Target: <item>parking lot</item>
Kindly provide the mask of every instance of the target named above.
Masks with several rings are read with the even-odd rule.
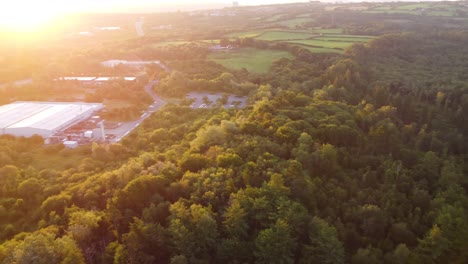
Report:
[[[192,108],[212,108],[219,107],[221,104],[225,108],[244,108],[247,104],[247,97],[242,97],[234,95],[219,93],[209,93],[197,92],[194,92],[187,94],[186,99],[194,101],[191,105]]]

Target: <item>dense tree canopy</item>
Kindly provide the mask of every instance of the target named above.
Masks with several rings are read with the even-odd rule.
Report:
[[[292,50],[294,58],[275,61],[268,73],[261,75],[229,70],[206,60],[207,50],[188,46],[139,51],[142,57],[153,58],[164,55],[174,70],[158,75],[161,79],[155,90],[167,96],[180,96],[191,91],[231,91],[249,96],[249,105],[243,109],[192,109],[186,102],[170,103],[152,115],[138,128],[117,144],[85,146],[75,150],[67,150],[60,146],[44,146],[41,138],[0,137],[0,263],[387,263],[466,263],[468,259],[468,165],[468,92],[466,84],[468,37],[466,32],[434,32],[430,34],[408,33],[385,35],[365,45],[354,45],[343,54],[316,54],[286,45],[266,45],[249,39],[240,44]],[[127,97],[136,104],[148,102],[139,86],[129,87],[116,83],[113,98]],[[52,162],[38,165],[37,159],[44,156],[67,161],[64,167],[52,167]],[[370,30],[368,26],[360,28],[350,26],[347,30]],[[144,37],[136,43],[152,40]]]

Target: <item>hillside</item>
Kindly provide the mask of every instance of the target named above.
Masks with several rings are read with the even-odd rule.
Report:
[[[135,70],[121,67],[106,70],[97,63],[98,59],[127,58],[162,59],[168,68],[145,67],[145,75],[158,78],[153,90],[170,103],[154,113],[119,143],[84,146],[71,150],[59,145],[44,146],[41,137],[23,138],[0,135],[0,263],[374,263],[466,263],[468,259],[468,141],[467,32],[465,23],[446,31],[450,19],[418,14],[398,14],[391,19],[412,18],[401,27],[371,26],[376,14],[367,11],[411,10],[418,13],[421,7],[408,7],[408,3],[366,4],[361,21],[355,8],[365,4],[320,4],[309,21],[299,20],[304,8],[317,3],[277,6],[264,12],[260,7],[245,7],[232,24],[216,24],[211,31],[200,33],[218,17],[193,14],[194,32],[183,26],[171,32],[154,32],[145,37],[119,40],[92,48],[80,47],[52,58],[56,64],[39,73],[41,82],[16,90],[1,88],[0,93],[6,101],[12,98],[28,98],[36,85],[42,89],[34,93],[35,98],[44,98],[60,91],[45,76],[73,71],[126,74]],[[112,84],[89,96],[97,100],[116,99],[129,101],[136,109],[147,101],[141,87]],[[192,92],[248,97],[247,107],[221,107],[223,102],[214,102],[215,107],[194,108],[186,95]],[[273,23],[289,21],[280,29],[260,28],[255,20],[245,27],[239,15]],[[322,21],[331,8],[345,13],[334,21],[341,25],[334,27]],[[236,47],[226,51],[213,51],[214,41]],[[154,15],[153,19],[179,19],[184,13]],[[426,3],[429,12],[449,3]],[[340,48],[315,45],[330,42],[347,44]],[[438,27],[428,31],[424,20]],[[454,19],[466,16],[453,10]],[[458,3],[452,3],[459,10],[466,10]],[[79,94],[80,86],[70,86]]]

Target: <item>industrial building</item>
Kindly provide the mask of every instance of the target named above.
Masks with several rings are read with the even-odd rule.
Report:
[[[152,64],[161,65],[161,63],[159,60],[145,61],[136,61],[118,60],[109,60],[101,62],[101,65],[105,67],[115,67],[119,65],[124,65],[136,67],[139,67]]]
[[[67,77],[61,77],[54,80],[54,81],[71,82],[76,82],[87,85],[100,84],[112,81],[117,81],[122,80],[128,82],[133,82],[137,81],[137,77],[74,77],[71,76]]]
[[[16,102],[11,104],[0,106],[0,135],[7,134],[18,136],[30,137],[36,134],[46,138],[50,137],[56,133],[65,129],[90,117],[96,112],[103,108],[103,104],[97,103],[79,103],[57,102]]]

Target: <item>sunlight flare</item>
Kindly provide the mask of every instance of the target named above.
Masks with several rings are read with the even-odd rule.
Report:
[[[61,11],[59,1],[35,1],[21,0],[19,1],[10,1],[2,4],[0,11],[0,28],[4,30],[19,32],[28,32],[41,30],[48,26],[57,18]]]

